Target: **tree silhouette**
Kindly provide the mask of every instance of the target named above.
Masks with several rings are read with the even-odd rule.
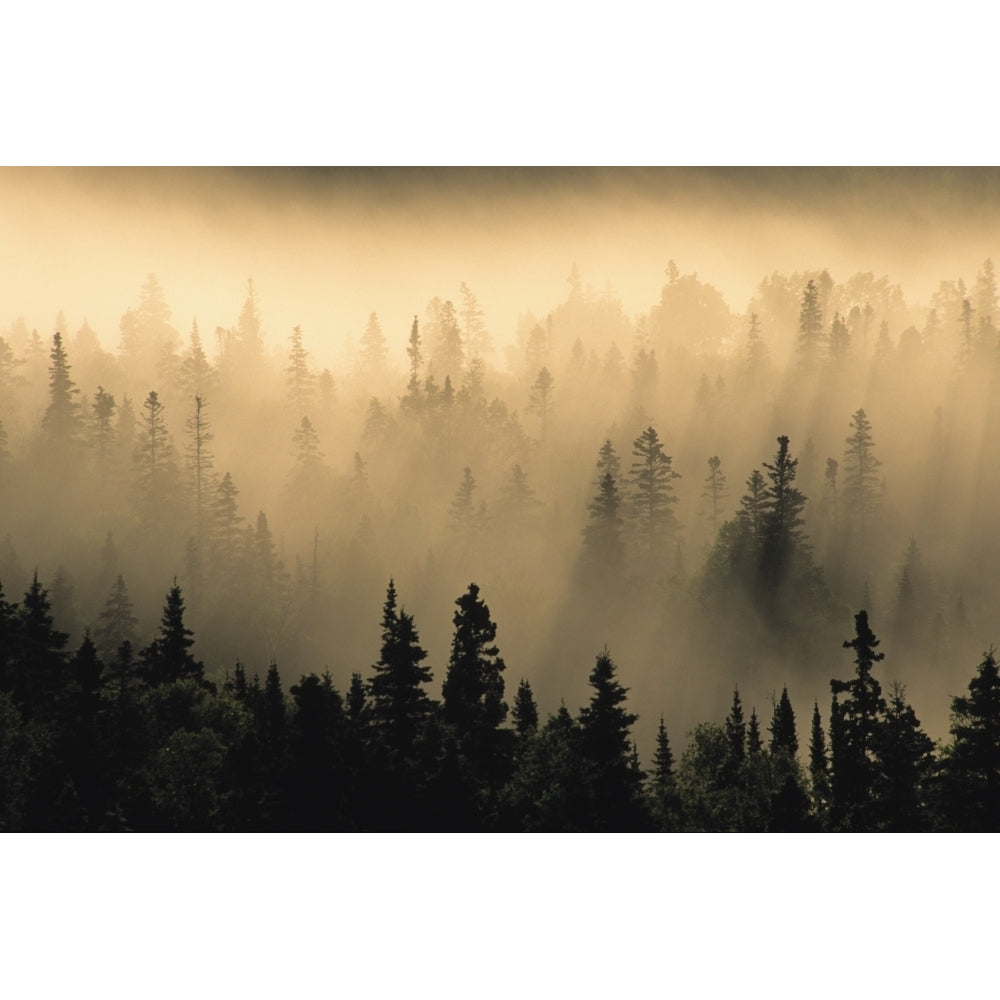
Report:
[[[78,390],[70,377],[70,366],[64,346],[61,333],[56,332],[53,337],[53,345],[50,353],[51,365],[49,369],[49,402],[42,420],[42,429],[47,441],[52,445],[62,449],[73,445],[78,440],[80,428],[79,407],[74,397],[78,394]]]
[[[831,712],[832,800],[831,818],[836,826],[851,830],[871,830],[874,826],[873,797],[877,771],[877,751],[880,727],[884,719],[886,708],[880,685],[871,672],[874,664],[884,659],[884,653],[876,652],[879,642],[869,625],[867,612],[862,610],[855,617],[855,639],[844,641],[843,646],[855,652],[856,675],[850,681],[830,680],[833,699]],[[843,702],[837,701],[840,694],[847,695]]]
[[[964,831],[992,832],[1000,830],[1000,676],[995,651],[992,647],[985,652],[975,675],[968,685],[968,694],[952,698],[951,738],[943,753],[942,793],[944,813],[948,827]]]
[[[167,596],[158,633],[150,645],[141,652],[145,678],[152,687],[167,684],[190,678],[213,690],[214,685],[204,679],[204,665],[191,654],[190,650],[194,643],[193,632],[184,625],[184,600],[176,579]]]
[[[881,485],[878,470],[882,464],[873,454],[874,443],[871,432],[871,425],[863,409],[859,409],[852,416],[851,423],[852,433],[846,440],[847,447],[844,458],[845,477],[844,499],[847,510],[856,520],[860,537],[863,542],[867,536],[867,528],[877,508]]]
[[[673,492],[672,481],[681,477],[673,470],[671,457],[664,454],[662,445],[654,428],[650,426],[633,441],[633,455],[636,460],[632,463],[630,478],[629,511],[640,543],[649,555],[661,554],[665,545],[672,540],[677,527],[672,505],[678,501]]]

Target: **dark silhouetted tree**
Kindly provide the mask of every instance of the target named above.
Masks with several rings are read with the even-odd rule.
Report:
[[[995,832],[1000,830],[1000,674],[994,649],[990,649],[983,654],[983,659],[968,686],[968,694],[952,698],[950,737],[942,756],[942,799],[947,826],[952,829],[971,832]]]
[[[884,659],[884,653],[876,652],[879,642],[869,625],[867,612],[862,610],[855,617],[855,638],[844,642],[844,647],[855,651],[856,676],[849,681],[831,680],[833,699],[831,711],[832,800],[831,819],[836,827],[849,830],[870,830],[874,828],[874,789],[877,773],[877,752],[879,729],[884,719],[886,708],[879,682],[871,675],[874,664]],[[842,703],[837,699],[840,694],[847,695]]]

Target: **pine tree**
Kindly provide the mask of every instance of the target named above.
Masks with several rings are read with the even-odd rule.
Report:
[[[116,404],[114,396],[104,390],[103,386],[99,386],[91,407],[93,414],[93,421],[91,438],[97,462],[98,475],[103,478],[107,475],[113,451],[114,433],[112,422]]]
[[[579,719],[582,753],[590,768],[595,808],[594,830],[636,830],[641,824],[641,781],[631,764],[631,728],[639,717],[623,708],[628,690],[616,678],[616,668],[606,648],[597,658],[588,680],[593,690],[589,704],[581,709]]]
[[[863,409],[859,409],[852,416],[851,425],[852,433],[846,440],[847,447],[844,458],[845,476],[844,499],[848,512],[855,518],[861,540],[865,541],[867,529],[877,511],[881,482],[878,470],[882,464],[873,454],[874,443],[871,432],[871,425]]]
[[[888,700],[884,720],[879,728],[877,744],[878,771],[874,788],[876,828],[889,832],[920,832],[930,829],[930,812],[928,806],[930,780],[935,763],[933,742],[922,729],[913,709],[905,700],[905,688],[895,681]]]
[[[725,728],[730,748],[730,755],[733,766],[734,775],[745,758],[746,754],[746,726],[738,687],[734,688],[732,707],[725,721]]]
[[[539,415],[541,422],[541,443],[545,443],[548,417],[551,406],[551,398],[554,380],[547,367],[542,367],[530,390],[528,411]]]
[[[798,347],[800,355],[800,362],[807,368],[814,365],[818,357],[820,341],[822,336],[822,312],[819,302],[819,290],[813,280],[810,279],[803,294],[799,320],[799,338]]]
[[[833,527],[835,533],[838,528],[838,497],[837,488],[838,464],[836,460],[832,458],[827,458],[825,472],[824,474],[827,487],[830,491],[832,497],[833,507]]]
[[[289,353],[289,364],[285,371],[286,377],[288,401],[295,413],[303,416],[312,403],[315,385],[315,376],[309,368],[309,355],[304,346],[301,328],[297,324],[289,338],[291,346]]]
[[[633,455],[636,460],[631,464],[629,510],[640,544],[649,555],[661,554],[666,544],[672,540],[677,527],[672,505],[678,501],[673,492],[672,481],[681,477],[673,470],[671,457],[664,454],[662,445],[654,428],[650,426],[633,441]]]
[[[137,643],[137,630],[138,621],[133,612],[133,606],[123,576],[119,574],[104,606],[97,619],[93,632],[94,641],[98,656],[106,663],[111,663],[123,643],[128,642],[134,647]]]
[[[420,383],[420,373],[422,361],[421,341],[417,316],[414,316],[408,343],[407,352],[410,364],[410,376],[408,384],[408,397],[415,402],[419,395]]]
[[[179,381],[182,394],[187,398],[199,396],[204,397],[214,389],[218,381],[217,374],[208,359],[203,347],[197,322],[194,319],[190,333],[189,346],[182,356]]]
[[[477,299],[464,281],[460,286],[460,293],[462,297],[462,306],[460,314],[463,326],[463,337],[465,345],[473,358],[479,357],[491,351],[492,347],[491,339],[483,321],[484,312]]]
[[[710,500],[712,509],[712,523],[713,531],[717,529],[721,503],[727,496],[725,474],[721,472],[721,461],[718,456],[713,456],[708,459],[709,473],[705,480],[705,489],[701,496]]]
[[[187,419],[188,438],[186,445],[191,495],[195,513],[196,538],[199,542],[203,540],[207,522],[208,501],[214,484],[213,465],[213,454],[209,446],[214,437],[204,411],[208,403],[201,395],[194,395],[194,408]]]
[[[450,506],[451,527],[467,538],[472,532],[476,525],[476,509],[473,498],[477,485],[470,468],[466,466],[463,471],[463,479]]]
[[[515,730],[523,740],[536,732],[538,728],[538,710],[535,702],[530,684],[526,679],[521,679],[515,697],[511,712]]]
[[[793,760],[798,752],[798,742],[796,731],[794,714],[787,691],[786,685],[779,700],[775,705],[772,719],[769,729],[771,735],[770,748],[771,753],[786,752]]]
[[[505,666],[495,642],[497,628],[490,618],[489,608],[479,597],[479,587],[471,582],[468,591],[455,601],[458,608],[454,616],[455,629],[450,660],[443,688],[445,719],[454,726],[459,734],[475,738],[497,728],[506,718],[508,707],[503,700],[504,687],[503,674]]]
[[[582,530],[584,540],[582,560],[584,573],[589,580],[596,582],[604,578],[614,580],[620,576],[625,563],[625,550],[622,532],[623,520],[619,515],[621,501],[614,475],[609,471],[602,476],[597,494],[588,505],[589,522]]]
[[[746,492],[740,499],[740,510],[737,515],[739,519],[748,529],[751,539],[756,543],[763,537],[765,521],[769,505],[766,482],[759,470],[754,469],[746,481]]]
[[[144,413],[139,441],[134,457],[138,475],[137,486],[137,499],[141,520],[148,525],[161,526],[170,523],[174,505],[175,471],[172,446],[164,417],[164,407],[155,391],[150,391],[143,405]]]
[[[943,752],[942,795],[946,824],[952,829],[969,832],[994,832],[1000,830],[1000,676],[995,651],[992,647],[983,654],[983,659],[968,686],[968,694],[954,697],[951,710],[950,741]]]
[[[871,830],[874,826],[873,796],[877,770],[876,758],[879,730],[885,715],[886,705],[881,693],[881,686],[871,673],[874,664],[884,659],[884,653],[876,652],[879,642],[869,625],[867,612],[862,610],[855,617],[855,639],[844,641],[843,646],[855,652],[856,676],[850,681],[830,680],[833,699],[831,714],[832,786],[832,821],[839,827],[852,830]],[[840,693],[847,696],[843,702],[837,701]]]
[[[53,345],[50,353],[51,365],[49,369],[49,403],[42,420],[42,430],[49,444],[59,448],[65,448],[74,445],[78,440],[80,428],[79,406],[74,397],[78,394],[78,390],[70,377],[70,365],[63,345],[61,333],[55,332],[53,339]]]
[[[401,609],[397,611],[397,598],[394,582],[390,578],[383,609],[381,654],[368,685],[370,719],[384,747],[404,760],[414,757],[416,741],[431,710],[431,703],[423,687],[432,681],[432,670],[423,664],[427,654],[421,647],[412,616]]]
[[[752,756],[761,752],[763,748],[759,722],[755,709],[753,707],[747,729],[747,755]]]
[[[830,805],[830,778],[825,736],[823,732],[818,702],[814,702],[814,710],[811,726],[809,768],[814,812],[823,825]]]
[[[152,687],[191,678],[210,688],[214,687],[204,679],[204,665],[194,658],[190,651],[194,643],[193,632],[184,625],[184,602],[180,588],[175,580],[167,596],[158,633],[150,645],[142,651],[145,678]]]

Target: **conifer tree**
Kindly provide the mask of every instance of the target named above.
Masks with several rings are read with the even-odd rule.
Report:
[[[862,408],[852,415],[851,423],[852,433],[846,440],[847,447],[844,458],[845,478],[844,499],[847,510],[855,519],[862,542],[866,537],[866,532],[877,510],[881,482],[878,470],[882,464],[873,454],[874,445],[871,424]]]
[[[419,332],[418,317],[414,316],[409,337],[407,350],[410,366],[410,376],[408,384],[408,397],[415,402],[419,395],[420,385],[420,372],[422,361],[421,341]]]
[[[878,768],[874,789],[876,829],[892,832],[920,832],[930,829],[931,815],[928,805],[931,776],[935,765],[933,741],[922,729],[913,709],[905,700],[905,687],[894,681],[887,704],[884,720],[879,728],[876,748]]]
[[[794,714],[785,685],[779,700],[775,705],[772,719],[769,729],[771,735],[770,748],[772,754],[781,751],[785,752],[794,759],[798,751],[798,742],[796,731]]]
[[[191,678],[210,688],[215,687],[204,679],[204,665],[191,654],[190,649],[194,645],[193,633],[184,623],[184,600],[176,579],[167,596],[157,637],[142,652],[142,656],[145,678],[152,687]]]
[[[123,643],[128,642],[134,647],[137,643],[137,630],[138,621],[133,613],[133,606],[123,576],[119,573],[106,602],[96,621],[93,633],[94,643],[99,657],[107,663],[111,663]]]
[[[473,498],[477,485],[470,468],[466,466],[463,471],[463,478],[450,506],[451,527],[465,537],[470,535],[476,523],[476,509]]]
[[[814,710],[811,726],[809,768],[814,810],[822,822],[826,815],[830,802],[830,778],[825,736],[822,725],[818,702],[814,702]]]
[[[542,367],[530,390],[528,411],[539,415],[541,423],[541,442],[545,444],[548,417],[551,406],[551,399],[554,380],[547,367]]]
[[[748,529],[751,539],[756,543],[763,537],[764,525],[768,507],[767,487],[764,478],[758,469],[754,469],[748,478],[746,484],[746,493],[741,497],[740,502],[741,509],[738,513],[738,518]]]
[[[286,376],[288,400],[295,414],[304,416],[312,403],[315,384],[315,377],[309,367],[309,355],[304,346],[301,327],[296,325],[290,336],[289,364],[285,372]]]
[[[1000,674],[995,651],[992,647],[985,652],[975,675],[968,685],[968,694],[954,697],[951,711],[950,740],[943,753],[942,798],[947,825],[952,829],[971,832],[995,832],[1000,830]]]
[[[615,478],[608,470],[601,479],[598,492],[588,505],[590,520],[582,530],[584,538],[583,555],[584,571],[589,579],[596,581],[604,577],[613,579],[619,576],[624,566],[625,551],[622,533],[623,520],[619,515],[621,502]]]
[[[815,364],[818,357],[820,341],[822,336],[822,312],[819,301],[819,290],[814,281],[810,279],[803,293],[799,321],[799,334],[798,347],[801,364],[808,368]]]
[[[606,648],[597,658],[588,680],[593,690],[589,704],[581,709],[579,719],[582,753],[590,768],[595,810],[594,825],[595,830],[635,830],[641,824],[641,778],[631,764],[632,751],[631,728],[639,717],[623,708],[628,690],[616,678],[616,668]]]
[[[42,421],[42,429],[48,442],[52,445],[62,448],[74,445],[79,437],[79,407],[74,397],[78,394],[78,390],[70,377],[70,366],[60,332],[55,332],[53,339],[53,345],[50,353],[51,365],[49,369],[49,402]]]
[[[205,413],[207,402],[201,395],[195,395],[193,409],[187,420],[188,439],[186,445],[191,494],[195,515],[196,538],[199,542],[203,540],[208,520],[209,498],[214,485],[213,464],[213,455],[209,445],[214,437]]]
[[[443,688],[445,719],[454,726],[459,734],[477,738],[497,728],[506,718],[508,706],[503,700],[504,687],[503,674],[505,666],[495,642],[497,627],[491,620],[488,606],[479,597],[479,587],[471,582],[467,592],[456,600],[457,610],[454,616],[454,632],[451,655]]]
[[[511,712],[516,733],[523,739],[536,732],[538,728],[538,712],[530,684],[527,680],[522,678],[517,690]]]
[[[734,688],[732,707],[725,721],[725,728],[730,748],[730,754],[734,767],[734,775],[746,756],[746,726],[738,688]]]
[[[103,386],[99,386],[91,407],[93,414],[92,442],[97,462],[97,469],[100,477],[106,476],[113,451],[114,431],[112,420],[116,405],[114,396],[104,390]]]
[[[405,760],[413,757],[416,742],[432,706],[424,687],[432,680],[432,669],[422,664],[428,654],[421,648],[412,616],[401,609],[397,611],[397,598],[394,582],[390,578],[383,609],[381,654],[368,685],[370,719],[379,739],[387,750]]]
[[[726,484],[726,476],[721,470],[721,461],[718,456],[713,456],[708,459],[709,473],[705,480],[705,489],[701,496],[710,500],[712,513],[712,524],[713,530],[717,530],[721,503],[727,497]]]
[[[681,477],[673,470],[671,457],[664,454],[662,445],[654,428],[650,426],[633,441],[633,455],[636,459],[632,464],[630,478],[629,511],[641,546],[650,555],[660,554],[667,542],[672,540],[677,527],[672,505],[678,501],[673,492],[672,481]]]
[[[141,422],[141,432],[134,459],[138,474],[137,485],[137,497],[140,517],[146,524],[161,526],[170,522],[174,504],[175,470],[172,445],[166,425],[163,406],[156,391],[150,391],[143,405],[144,413]]]
[[[754,707],[752,710],[747,730],[747,753],[749,757],[759,753],[763,750],[763,746],[758,718]]]
[[[871,830],[874,825],[873,799],[877,765],[876,759],[879,728],[883,721],[886,709],[879,682],[871,675],[874,664],[884,659],[884,653],[876,652],[879,642],[869,625],[867,612],[862,610],[855,617],[855,639],[844,641],[843,646],[855,652],[856,675],[850,681],[830,680],[833,699],[831,714],[832,786],[832,820],[839,827],[852,830]],[[847,696],[843,702],[837,701],[840,694]]]

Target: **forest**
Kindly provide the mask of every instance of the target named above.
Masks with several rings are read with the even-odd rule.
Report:
[[[828,270],[767,274],[744,309],[735,312],[717,288],[668,260],[659,300],[630,317],[611,287],[595,292],[575,265],[546,313],[521,312],[514,332],[498,331],[466,282],[414,307],[407,329],[384,330],[376,310],[336,368],[317,365],[307,330],[268,331],[261,289],[247,281],[225,326],[177,320],[156,274],[149,274],[113,331],[56,318],[48,331],[15,318],[0,330],[0,822],[3,830],[862,831],[996,830],[1000,776],[1000,679],[992,640],[1000,607],[996,513],[1000,471],[989,454],[999,426],[1000,340],[994,265],[986,258],[973,276],[942,279],[929,302],[910,305],[900,284],[866,271],[836,281]]]

